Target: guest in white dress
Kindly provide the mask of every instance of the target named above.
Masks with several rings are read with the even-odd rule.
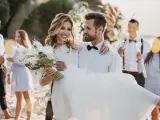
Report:
[[[27,110],[27,120],[30,120],[31,118],[32,106],[31,95],[30,91],[33,89],[32,78],[31,74],[28,68],[23,64],[17,63],[14,58],[19,55],[19,53],[21,49],[21,47],[25,47],[28,48],[31,44],[27,34],[26,31],[22,30],[17,30],[15,34],[15,40],[17,41],[17,45],[13,53],[12,57],[7,58],[8,61],[12,62],[12,69],[11,67],[12,75],[12,90],[15,92],[17,100],[16,109],[16,113],[15,120],[19,120],[20,115],[22,107],[22,98],[23,96],[26,102]]]
[[[81,43],[81,46],[77,46],[75,43],[73,33],[74,35],[73,26],[73,22],[71,17],[67,14],[59,13],[61,14],[57,14],[55,18],[54,18],[48,31],[48,35],[45,42],[48,46],[49,45],[53,46],[54,54],[55,52],[54,56],[58,62],[57,63],[57,64],[62,63],[59,61],[62,61],[68,64],[73,64],[77,66],[78,64],[78,52],[82,47],[83,46]],[[68,108],[67,110],[62,112],[63,109],[61,109],[62,104],[63,103],[59,101],[59,95],[60,95],[62,91],[59,86],[59,82],[55,82],[52,89],[52,87],[51,86],[53,98],[52,101],[54,112],[57,120],[64,120],[68,118],[69,118],[70,114],[68,110]],[[46,120],[52,120],[53,116],[52,108],[50,105],[51,101],[49,101],[47,105],[48,108],[46,110]],[[100,53],[105,55],[108,50],[108,47],[106,43],[107,42],[103,42],[101,47],[100,49]],[[41,81],[41,85],[49,84],[47,82],[47,81]],[[68,101],[65,99],[64,99],[64,100]],[[63,100],[62,98],[61,100]],[[60,109],[60,113],[59,111]]]
[[[42,85],[45,85],[51,82],[54,82],[51,99],[56,118],[58,120],[70,120],[68,119],[77,120],[137,120],[142,120],[149,116],[147,116],[159,102],[160,98],[152,93],[137,85],[137,84],[133,76],[125,74],[119,72],[115,73],[114,72],[105,74],[106,73],[98,73],[95,71],[91,71],[85,68],[78,68],[78,51],[74,47],[74,43],[72,46],[68,46],[67,40],[70,36],[73,25],[72,24],[71,19],[68,15],[64,14],[58,14],[52,22],[49,30],[49,34],[47,39],[50,45],[56,46],[55,50],[55,58],[61,61],[62,60],[67,66],[61,63],[62,67],[67,67],[62,73],[64,74],[64,78],[59,81],[54,81],[54,70],[51,68],[46,69],[45,74],[41,82]],[[118,69],[110,67],[105,67],[112,71],[116,71]],[[57,28],[58,31],[55,31],[55,28]],[[58,42],[60,44],[54,44]],[[98,27],[94,27],[98,29],[99,31]],[[99,64],[99,61],[96,62]]]
[[[145,64],[147,76],[145,86],[146,90],[147,89],[153,93],[159,96],[160,96],[160,44],[160,37],[158,38],[153,42],[152,49],[148,54],[145,60]],[[156,108],[152,111],[152,120],[159,120],[159,110],[160,109]],[[155,50],[157,45],[159,45],[159,47],[156,51],[153,50]],[[158,44],[158,40],[159,42],[159,43]]]

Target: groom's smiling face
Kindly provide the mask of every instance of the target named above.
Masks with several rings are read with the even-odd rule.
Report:
[[[84,24],[83,38],[83,41],[86,42],[90,42],[96,39],[96,28],[94,22],[94,20],[92,19],[88,20],[86,20]]]

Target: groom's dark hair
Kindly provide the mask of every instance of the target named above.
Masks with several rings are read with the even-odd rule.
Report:
[[[103,26],[105,30],[106,26],[106,24],[107,22],[105,17],[102,13],[92,12],[90,13],[89,13],[85,15],[85,19],[88,20],[94,19],[94,22],[95,26],[99,27],[102,26]]]

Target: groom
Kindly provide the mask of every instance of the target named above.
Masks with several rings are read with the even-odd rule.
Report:
[[[115,72],[121,72],[120,57],[117,53],[110,49],[106,54],[102,56],[103,55],[98,54],[101,47],[104,41],[104,33],[106,29],[106,24],[107,22],[105,18],[102,13],[98,13],[92,12],[94,13],[88,13],[85,17],[84,29],[83,34],[83,40],[84,42],[88,42],[88,46],[87,44],[79,53],[79,67],[82,68],[86,68],[91,71],[94,72],[100,73]]]
[[[79,57],[78,62],[79,60],[78,67],[81,68],[85,68],[89,70],[90,71],[98,73],[117,72],[121,72],[122,70],[120,62],[120,57],[117,53],[110,49],[107,53],[103,55],[99,54],[99,52],[101,47],[104,42],[104,34],[106,27],[106,18],[101,13],[91,12],[93,13],[88,13],[85,17],[83,36],[83,41],[89,43],[85,46],[83,46],[83,47],[79,52]],[[57,62],[56,66],[58,70],[64,70],[66,66],[65,65],[63,62]]]

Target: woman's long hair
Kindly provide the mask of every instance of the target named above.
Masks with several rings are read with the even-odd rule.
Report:
[[[152,61],[154,53],[153,54],[152,49],[147,55],[147,56],[144,62],[146,64],[148,64]],[[160,40],[160,37],[158,37],[156,38]],[[159,60],[160,58],[160,51],[159,53]],[[159,62],[159,64],[160,64],[160,63]]]
[[[55,17],[52,21],[49,29],[48,30],[48,35],[46,39],[45,38],[45,43],[46,45],[50,45],[54,47],[55,48],[58,46],[57,41],[57,35],[61,29],[61,28],[65,22],[69,21],[70,22],[72,26],[72,30],[71,31],[72,37],[65,43],[68,48],[71,48],[75,50],[77,49],[77,47],[74,42],[74,37],[73,30],[74,32],[73,27],[73,21],[70,15],[68,14],[60,13],[55,16]]]
[[[147,54],[147,56],[144,62],[146,64],[150,64],[148,63],[152,60],[153,56],[154,53],[151,51]]]
[[[27,48],[30,47],[31,43],[28,36],[27,32],[24,30],[16,30],[17,33],[19,33],[21,42],[19,43],[22,45]]]

